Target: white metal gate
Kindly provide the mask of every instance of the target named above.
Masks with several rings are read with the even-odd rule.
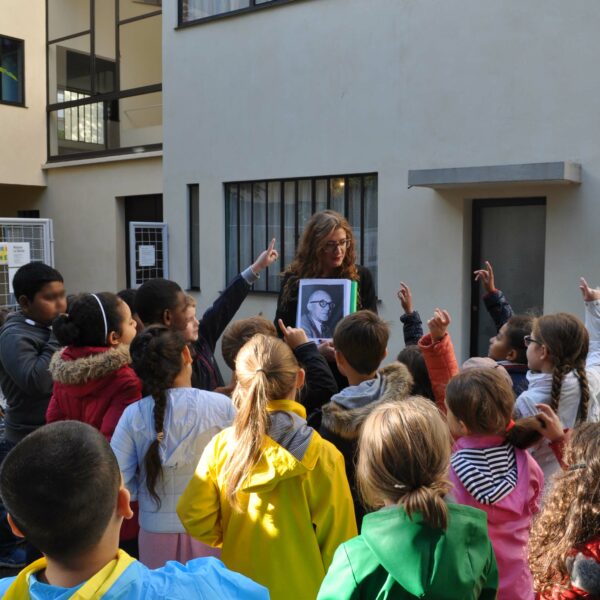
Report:
[[[12,278],[19,267],[29,262],[42,262],[54,267],[54,244],[52,219],[12,218],[0,218],[0,307],[9,309],[17,307],[17,303],[12,290]]]
[[[168,278],[168,231],[166,223],[154,222],[137,222],[131,221],[129,225],[130,278],[130,284],[132,288],[139,288],[146,280],[157,278]]]

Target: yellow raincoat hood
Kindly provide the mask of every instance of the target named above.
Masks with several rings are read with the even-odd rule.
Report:
[[[223,468],[229,454],[235,451],[234,429],[229,427],[213,438],[205,450],[193,478],[179,501],[178,513],[189,534],[206,543],[222,546],[222,560],[229,568],[242,573],[269,588],[273,600],[314,600],[337,545],[357,534],[353,507],[342,454],[314,430],[301,461],[269,437],[265,438],[263,455],[243,485],[239,497],[241,512],[234,511],[226,501]],[[291,400],[271,402],[268,409],[293,413],[305,418],[304,407]]]

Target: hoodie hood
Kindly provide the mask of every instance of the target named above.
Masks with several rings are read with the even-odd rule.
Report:
[[[380,369],[375,379],[364,382],[356,386],[350,386],[333,396],[330,402],[322,406],[322,426],[340,437],[347,439],[356,439],[363,422],[373,409],[374,405],[382,402],[400,400],[408,396],[412,390],[413,378],[405,365],[397,361]]]
[[[261,493],[270,491],[281,481],[294,477],[303,475],[313,470],[317,463],[319,456],[320,436],[311,428],[306,425],[304,407],[294,401],[289,400],[269,401],[268,409],[271,414],[271,426],[268,435],[265,439],[263,452],[260,459],[244,483],[241,489],[248,493]]]
[[[131,362],[128,346],[121,345],[115,348],[99,347],[85,347],[81,348],[69,347],[55,353],[50,362],[49,369],[55,382],[67,385],[82,386],[92,381],[104,378]]]
[[[381,565],[398,584],[414,597],[457,598],[469,598],[473,592],[473,573],[481,571],[489,553],[489,540],[487,536],[486,517],[482,512],[472,508],[455,504],[448,504],[449,517],[447,530],[434,529],[424,522],[421,513],[415,512],[410,518],[402,506],[388,507],[365,516],[360,536]],[[469,566],[469,577],[456,576],[458,557]],[[451,581],[453,589],[444,591]],[[459,589],[462,582],[464,589]]]
[[[469,493],[480,503],[490,505],[500,501],[513,491],[517,483],[518,474],[514,447],[507,442],[500,445],[486,448],[465,448],[454,453],[451,458],[451,465],[458,478]]]

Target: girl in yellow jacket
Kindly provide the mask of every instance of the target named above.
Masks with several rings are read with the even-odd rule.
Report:
[[[242,348],[236,359],[237,385],[232,398],[238,410],[233,426],[215,436],[205,449],[193,478],[179,501],[177,511],[186,530],[195,538],[211,545],[222,547],[222,560],[229,568],[240,572],[267,587],[273,600],[314,600],[338,545],[357,534],[352,501],[341,453],[306,424],[304,407],[292,400],[304,381],[304,374],[289,347],[278,338],[256,335]]]

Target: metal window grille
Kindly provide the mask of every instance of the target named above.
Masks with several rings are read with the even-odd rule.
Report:
[[[48,219],[13,218],[0,218],[0,246],[4,243],[24,243],[29,244],[30,262],[42,262],[54,267],[54,259],[53,246],[54,242],[52,220]],[[14,274],[15,267],[8,264],[0,264],[0,307],[7,309],[13,309],[17,307],[17,301],[11,290],[11,278]]]
[[[139,288],[145,281],[156,278],[168,278],[169,274],[168,267],[168,231],[166,223],[150,222],[129,222],[130,279],[132,288]]]
[[[266,180],[225,183],[226,245],[226,276],[228,281],[252,262],[253,258],[266,248],[270,240],[275,236],[281,257],[254,286],[255,291],[278,292],[280,288],[280,272],[293,260],[299,239],[309,218],[315,213],[327,209],[332,209],[344,215],[352,227],[357,262],[369,268],[377,282],[378,192],[378,177],[376,173],[369,173],[288,179]]]

